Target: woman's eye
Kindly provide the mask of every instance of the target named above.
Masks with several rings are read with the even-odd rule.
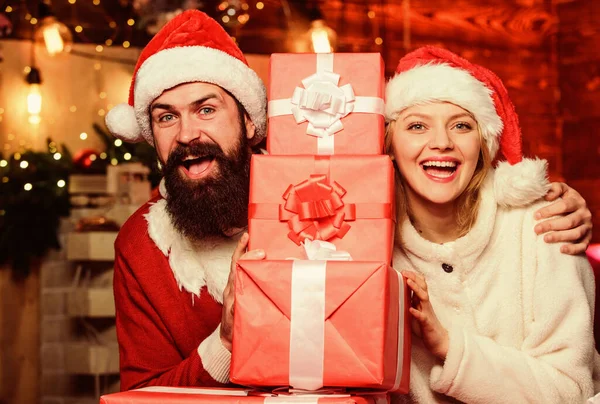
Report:
[[[463,130],[471,130],[472,128],[471,124],[465,123],[460,122],[462,123],[457,123],[455,126],[456,129]]]
[[[423,124],[419,123],[413,123],[415,124],[411,124],[408,128],[408,130],[414,130],[418,131],[426,129],[425,128],[425,126]]]

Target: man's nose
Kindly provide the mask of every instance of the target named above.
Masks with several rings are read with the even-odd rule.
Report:
[[[200,138],[202,133],[201,129],[198,125],[194,123],[190,117],[182,116],[180,119],[180,126],[179,131],[177,137],[177,141],[182,144],[188,144]]]

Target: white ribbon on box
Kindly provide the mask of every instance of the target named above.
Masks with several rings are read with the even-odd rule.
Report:
[[[306,134],[317,138],[317,155],[334,155],[334,134],[344,129],[341,119],[353,112],[360,113],[369,113],[384,114],[384,100],[379,97],[355,96],[351,83],[339,87],[340,75],[333,71],[334,53],[316,54],[317,62],[317,72],[302,80],[303,87],[296,87],[291,98],[268,101],[268,118],[292,114],[297,124],[308,121]]]
[[[292,264],[291,297],[290,342],[289,383],[293,388],[302,390],[311,391],[317,390],[323,387],[325,308],[325,297],[326,271],[327,261],[351,261],[350,253],[342,251],[337,252],[334,244],[319,240],[313,241],[308,240],[303,244],[309,260],[294,260]],[[394,386],[390,391],[398,390],[402,377],[404,334],[404,291],[402,275],[398,272],[399,282],[399,312],[397,360],[397,368]]]

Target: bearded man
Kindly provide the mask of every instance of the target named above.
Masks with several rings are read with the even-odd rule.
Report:
[[[141,54],[134,72],[128,103],[112,108],[107,117],[107,125],[114,135],[126,141],[146,141],[155,146],[164,174],[159,196],[142,206],[123,226],[115,244],[115,264],[114,287],[117,334],[120,352],[121,389],[126,390],[151,385],[176,386],[220,386],[229,382],[233,312],[233,270],[238,259],[264,259],[263,251],[246,251],[248,237],[246,233],[249,186],[249,167],[252,150],[266,135],[266,95],[263,83],[248,66],[242,53],[218,23],[199,11],[187,11],[174,18],[153,38]],[[589,240],[591,226],[584,200],[574,191],[561,184],[555,184],[550,198],[556,198],[561,194],[572,195],[542,212],[549,216],[565,212],[575,212],[566,218],[542,223],[541,231],[575,228],[568,231],[549,234],[557,240],[577,239],[574,249],[585,249]]]

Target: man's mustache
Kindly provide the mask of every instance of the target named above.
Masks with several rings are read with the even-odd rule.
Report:
[[[165,169],[176,167],[181,164],[186,157],[191,156],[199,157],[208,156],[217,159],[226,159],[227,156],[219,145],[212,143],[205,143],[195,142],[188,145],[178,145],[169,155]]]

